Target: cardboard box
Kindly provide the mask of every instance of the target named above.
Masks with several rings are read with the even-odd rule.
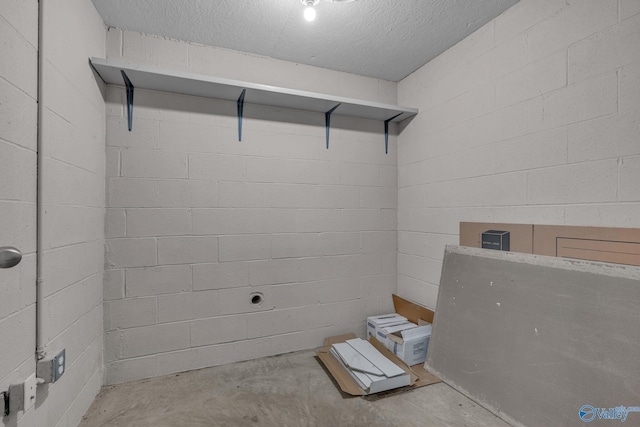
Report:
[[[383,328],[378,332],[375,338],[388,348],[391,350],[389,341],[388,336],[391,334],[404,330],[417,327],[418,325],[414,323],[406,321],[408,322],[401,324]]]
[[[432,327],[429,323],[428,325],[418,326],[408,329],[401,330],[388,335],[387,340],[387,347],[394,354],[410,366],[425,362],[431,334]]]
[[[494,230],[489,230],[482,233],[482,248],[485,249],[508,251],[510,250],[510,231]]]
[[[393,314],[388,314],[376,316],[372,316],[367,318],[367,337],[376,337],[377,335],[383,328],[402,324],[407,322],[407,318],[395,313],[391,313]],[[386,340],[385,335],[381,335],[381,340]]]
[[[335,343],[345,342],[356,337],[354,333],[344,335],[329,337],[325,339],[325,346],[316,352],[317,359],[323,364],[342,392],[354,396],[365,396],[365,394],[347,371],[330,353],[331,346]],[[423,364],[409,366],[375,339],[369,338],[369,342],[386,357],[411,374],[411,381],[409,385],[381,392],[368,394],[368,399],[380,398],[392,395],[416,388],[442,382],[439,378],[425,369]],[[429,309],[395,295],[392,296],[396,313],[418,325],[420,321],[433,322],[434,313]]]

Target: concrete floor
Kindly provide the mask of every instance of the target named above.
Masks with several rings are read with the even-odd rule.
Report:
[[[441,383],[378,399],[368,399],[343,395],[314,356],[314,351],[303,351],[283,355],[105,387],[99,395],[81,422],[80,427],[155,427],[272,426],[276,427],[335,426],[366,426],[371,427],[394,426],[438,427],[449,426],[507,427],[508,424],[445,384]]]

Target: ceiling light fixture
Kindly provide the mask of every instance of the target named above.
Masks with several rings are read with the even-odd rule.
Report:
[[[316,11],[314,8],[315,5],[319,3],[319,0],[301,0],[301,1],[306,7],[304,13],[304,18],[308,21],[310,22],[316,19]]]

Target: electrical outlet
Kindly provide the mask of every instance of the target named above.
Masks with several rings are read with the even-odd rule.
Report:
[[[44,359],[37,362],[37,377],[46,383],[54,383],[63,375],[66,370],[66,352],[64,349],[57,354],[53,359]]]
[[[58,355],[54,357],[53,362],[53,369],[54,383],[64,374],[66,367],[66,352],[64,348]]]
[[[24,405],[23,411],[25,412],[29,409],[35,404],[36,398],[37,381],[35,373],[28,377],[24,384],[24,397],[23,395],[24,400],[23,407]]]

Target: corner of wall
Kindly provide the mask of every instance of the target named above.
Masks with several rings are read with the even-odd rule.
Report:
[[[639,10],[628,2],[613,0],[582,2],[522,0],[488,24],[399,83],[399,102],[420,107],[420,114],[412,120],[398,137],[398,284],[400,295],[435,307],[444,245],[458,243],[458,225],[461,221],[628,227],[639,227],[640,194],[637,190],[639,155],[637,144],[640,132],[632,117],[637,117],[638,107],[630,98],[639,94],[640,57],[637,53]]]

